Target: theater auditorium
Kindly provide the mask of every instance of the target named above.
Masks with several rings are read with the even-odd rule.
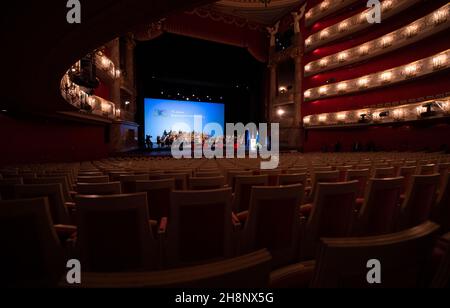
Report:
[[[2,4],[2,73],[0,111],[0,241],[1,287],[119,288],[228,289],[343,288],[446,288],[450,286],[450,2],[442,0],[219,0],[121,0],[71,1],[25,1]],[[266,302],[272,297],[262,292],[256,298]],[[191,299],[183,293],[179,300]]]

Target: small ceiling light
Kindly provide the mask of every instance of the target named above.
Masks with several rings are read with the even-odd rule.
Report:
[[[130,105],[130,101],[125,101],[125,105]]]

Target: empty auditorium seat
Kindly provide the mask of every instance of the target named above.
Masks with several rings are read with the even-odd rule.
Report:
[[[439,226],[430,222],[426,222],[418,226],[398,233],[379,236],[356,238],[323,238],[320,243],[316,261],[316,270],[310,286],[316,288],[366,288],[373,287],[378,288],[405,287],[416,288],[425,286],[425,281],[424,273],[429,263],[436,234]],[[370,268],[367,267],[368,260],[376,259],[381,262],[381,284],[369,284],[367,278]]]
[[[109,181],[109,177],[107,176],[78,176],[77,181],[79,183],[108,183]]]
[[[370,170],[368,169],[361,169],[357,170],[348,170],[347,173],[345,181],[358,181],[359,185],[358,194],[358,198],[364,198],[367,184],[368,181],[370,176]]]
[[[359,185],[358,181],[350,181],[352,182],[334,183],[321,183],[317,184],[317,193],[313,202],[312,209],[306,224],[304,234],[302,241],[301,255],[303,259],[308,259],[313,257],[319,237],[342,237],[350,235],[353,227],[355,212],[355,203]]]
[[[187,185],[189,177],[190,176],[189,173],[180,173],[176,172],[178,173],[169,173],[160,175],[160,179],[174,179],[175,181],[175,190],[181,190],[179,191],[185,190],[187,189]]]
[[[23,179],[21,178],[10,178],[6,179],[0,180],[0,194],[1,200],[10,200],[15,198],[15,186],[21,184],[23,184]]]
[[[143,181],[148,180],[148,175],[146,174],[140,174],[138,175],[120,175],[119,178],[122,188],[122,192],[126,194],[127,193],[132,193],[133,191],[134,183],[139,180]]]
[[[146,193],[139,193],[135,194],[100,196],[76,196],[77,210],[77,221],[78,233],[76,247],[85,271],[107,272],[149,270],[157,268],[159,261],[159,247],[150,227],[147,204]]]
[[[238,288],[267,288],[269,284],[269,280],[271,267],[271,254],[266,250],[262,250],[256,252],[230,259],[208,264],[161,271],[146,272],[106,273],[82,273],[83,283],[78,286],[64,284],[60,285],[64,287],[99,288],[197,288],[202,289],[225,288],[235,289]]]
[[[413,176],[412,184],[406,195],[405,199],[402,206],[402,228],[407,228],[417,226],[430,218],[431,210],[433,203],[436,199],[436,192],[439,184],[440,176],[436,174],[434,175],[419,175]]]
[[[121,183],[119,182],[108,182],[106,183],[78,183],[77,188],[77,194],[80,195],[108,195],[121,194]]]
[[[44,287],[55,286],[58,282],[65,269],[65,264],[63,250],[54,229],[48,202],[46,198],[36,198],[34,199],[21,199],[9,201],[0,201],[0,244],[1,248],[0,261],[3,266],[0,285],[5,287]]]
[[[382,179],[383,178],[392,178],[396,176],[394,167],[386,167],[384,168],[376,168],[374,171],[374,178]]]
[[[189,189],[192,190],[199,190],[218,189],[223,188],[225,184],[225,178],[222,176],[216,176],[214,177],[194,177],[189,179]]]
[[[271,252],[273,259],[273,267],[278,267],[297,260],[299,256],[300,220],[299,205],[304,193],[302,184],[295,184],[293,185],[278,187],[252,187],[250,206],[247,220],[246,220],[242,236],[241,253],[266,248]]]
[[[149,214],[150,218],[159,221],[164,217],[169,217],[170,213],[171,194],[175,189],[175,181],[172,177],[171,179],[148,181],[136,181],[135,183],[134,192],[143,192],[147,193],[147,199]]]
[[[401,191],[403,186],[404,178],[398,177],[399,178],[381,179],[372,179],[369,181],[368,188],[364,203],[359,213],[356,233],[359,235],[379,235],[395,231],[396,223],[399,218],[399,203]]]
[[[231,188],[223,188],[225,189],[198,191],[175,191],[172,193],[170,218],[167,224],[167,247],[165,255],[165,259],[169,266],[178,266],[198,263],[230,257],[233,255],[233,228],[231,202]]]
[[[234,196],[233,207],[234,211],[238,213],[246,211],[249,209],[250,202],[251,192],[253,186],[268,186],[268,175],[252,175],[250,176],[235,176],[235,192]]]

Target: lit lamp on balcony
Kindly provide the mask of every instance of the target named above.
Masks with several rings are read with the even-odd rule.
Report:
[[[308,72],[312,71],[311,70],[311,64],[307,64],[305,67],[305,71]]]
[[[306,15],[306,19],[310,19],[313,15],[313,11],[311,10],[310,10],[306,13],[305,17]]]
[[[359,51],[360,56],[364,56],[368,54],[369,52],[369,47],[366,43],[366,45],[361,46],[358,51]]]
[[[369,79],[367,77],[363,77],[358,80],[358,85],[360,89],[364,89],[368,87],[369,81]]]
[[[386,0],[382,2],[382,11],[387,11],[391,9],[392,9],[393,5],[393,1],[391,0]]]
[[[303,123],[306,125],[309,125],[311,121],[311,119],[308,115],[308,117],[306,117],[303,119]]]
[[[433,18],[432,19],[434,24],[437,25],[444,23],[447,19],[448,13],[447,8],[444,8],[437,11],[433,14]]]
[[[393,41],[393,36],[391,35],[390,35],[383,37],[381,40],[381,46],[384,48],[390,47],[391,46]]]
[[[392,72],[388,71],[387,72],[383,72],[380,76],[380,79],[381,83],[385,84],[390,83],[392,79],[392,74],[393,76]]]
[[[358,23],[361,24],[367,22],[367,17],[369,13],[368,9],[367,11],[362,12],[358,17]]]
[[[325,29],[326,30],[321,31],[320,34],[320,39],[323,40],[327,39],[329,36],[329,31]]]
[[[338,54],[338,61],[340,62],[344,62],[346,61],[348,57],[348,53],[346,52],[342,52]]]
[[[347,118],[347,114],[345,113],[338,113],[336,117],[338,122],[341,123],[345,122],[346,118]]]
[[[307,100],[308,99],[311,97],[311,90],[308,90],[304,92],[304,96]]]
[[[393,117],[395,121],[402,121],[404,119],[405,113],[404,109],[400,109],[402,108],[398,109],[395,109],[393,112]]]
[[[280,108],[280,109],[277,110],[277,114],[280,118],[281,117],[285,114],[285,110],[284,110]]]
[[[343,82],[341,84],[340,82],[337,86],[338,93],[345,93],[348,87],[347,83]]]
[[[121,118],[121,110],[122,109],[118,108],[116,110],[116,118],[119,119]]]
[[[121,77],[121,70],[120,69],[116,69],[115,71],[114,69],[114,75],[116,79],[117,77],[117,79]]]
[[[320,60],[319,64],[321,68],[325,68],[326,67],[328,63],[328,59],[324,58],[325,59]]]
[[[323,123],[327,121],[327,115],[320,115],[318,118],[319,122]]]
[[[283,86],[280,86],[279,89],[279,93],[282,94],[286,94],[287,92],[287,88]]]
[[[405,78],[411,78],[416,76],[418,71],[418,67],[417,64],[412,64],[407,66],[406,66],[403,71],[403,76],[404,74]]]
[[[321,3],[320,8],[321,11],[326,11],[329,7],[330,4],[329,1],[325,1]]]
[[[312,38],[310,37],[306,39],[305,44],[307,47],[311,46],[312,42]]]
[[[411,25],[406,28],[405,35],[408,38],[410,38],[416,35],[417,35],[419,28],[420,27],[416,24],[412,24],[414,25]]]
[[[344,32],[348,30],[349,26],[348,22],[346,21],[340,23],[338,28],[339,30],[339,32]]]
[[[326,95],[328,91],[328,87],[326,86],[321,87],[319,89],[319,93],[321,96],[325,96]]]
[[[447,55],[445,54],[441,54],[434,57],[433,57],[432,61],[434,70],[438,70],[443,68],[447,66]]]

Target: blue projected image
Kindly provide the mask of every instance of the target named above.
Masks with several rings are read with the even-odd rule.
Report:
[[[192,133],[194,130],[194,117],[201,117],[202,125],[202,129],[209,123],[217,123],[224,128],[224,104],[212,103],[170,100],[164,99],[150,99],[148,98],[144,100],[145,128],[145,136],[151,136],[152,141],[160,140],[162,143],[167,138],[180,132],[185,133]],[[198,135],[200,132],[195,131]]]

